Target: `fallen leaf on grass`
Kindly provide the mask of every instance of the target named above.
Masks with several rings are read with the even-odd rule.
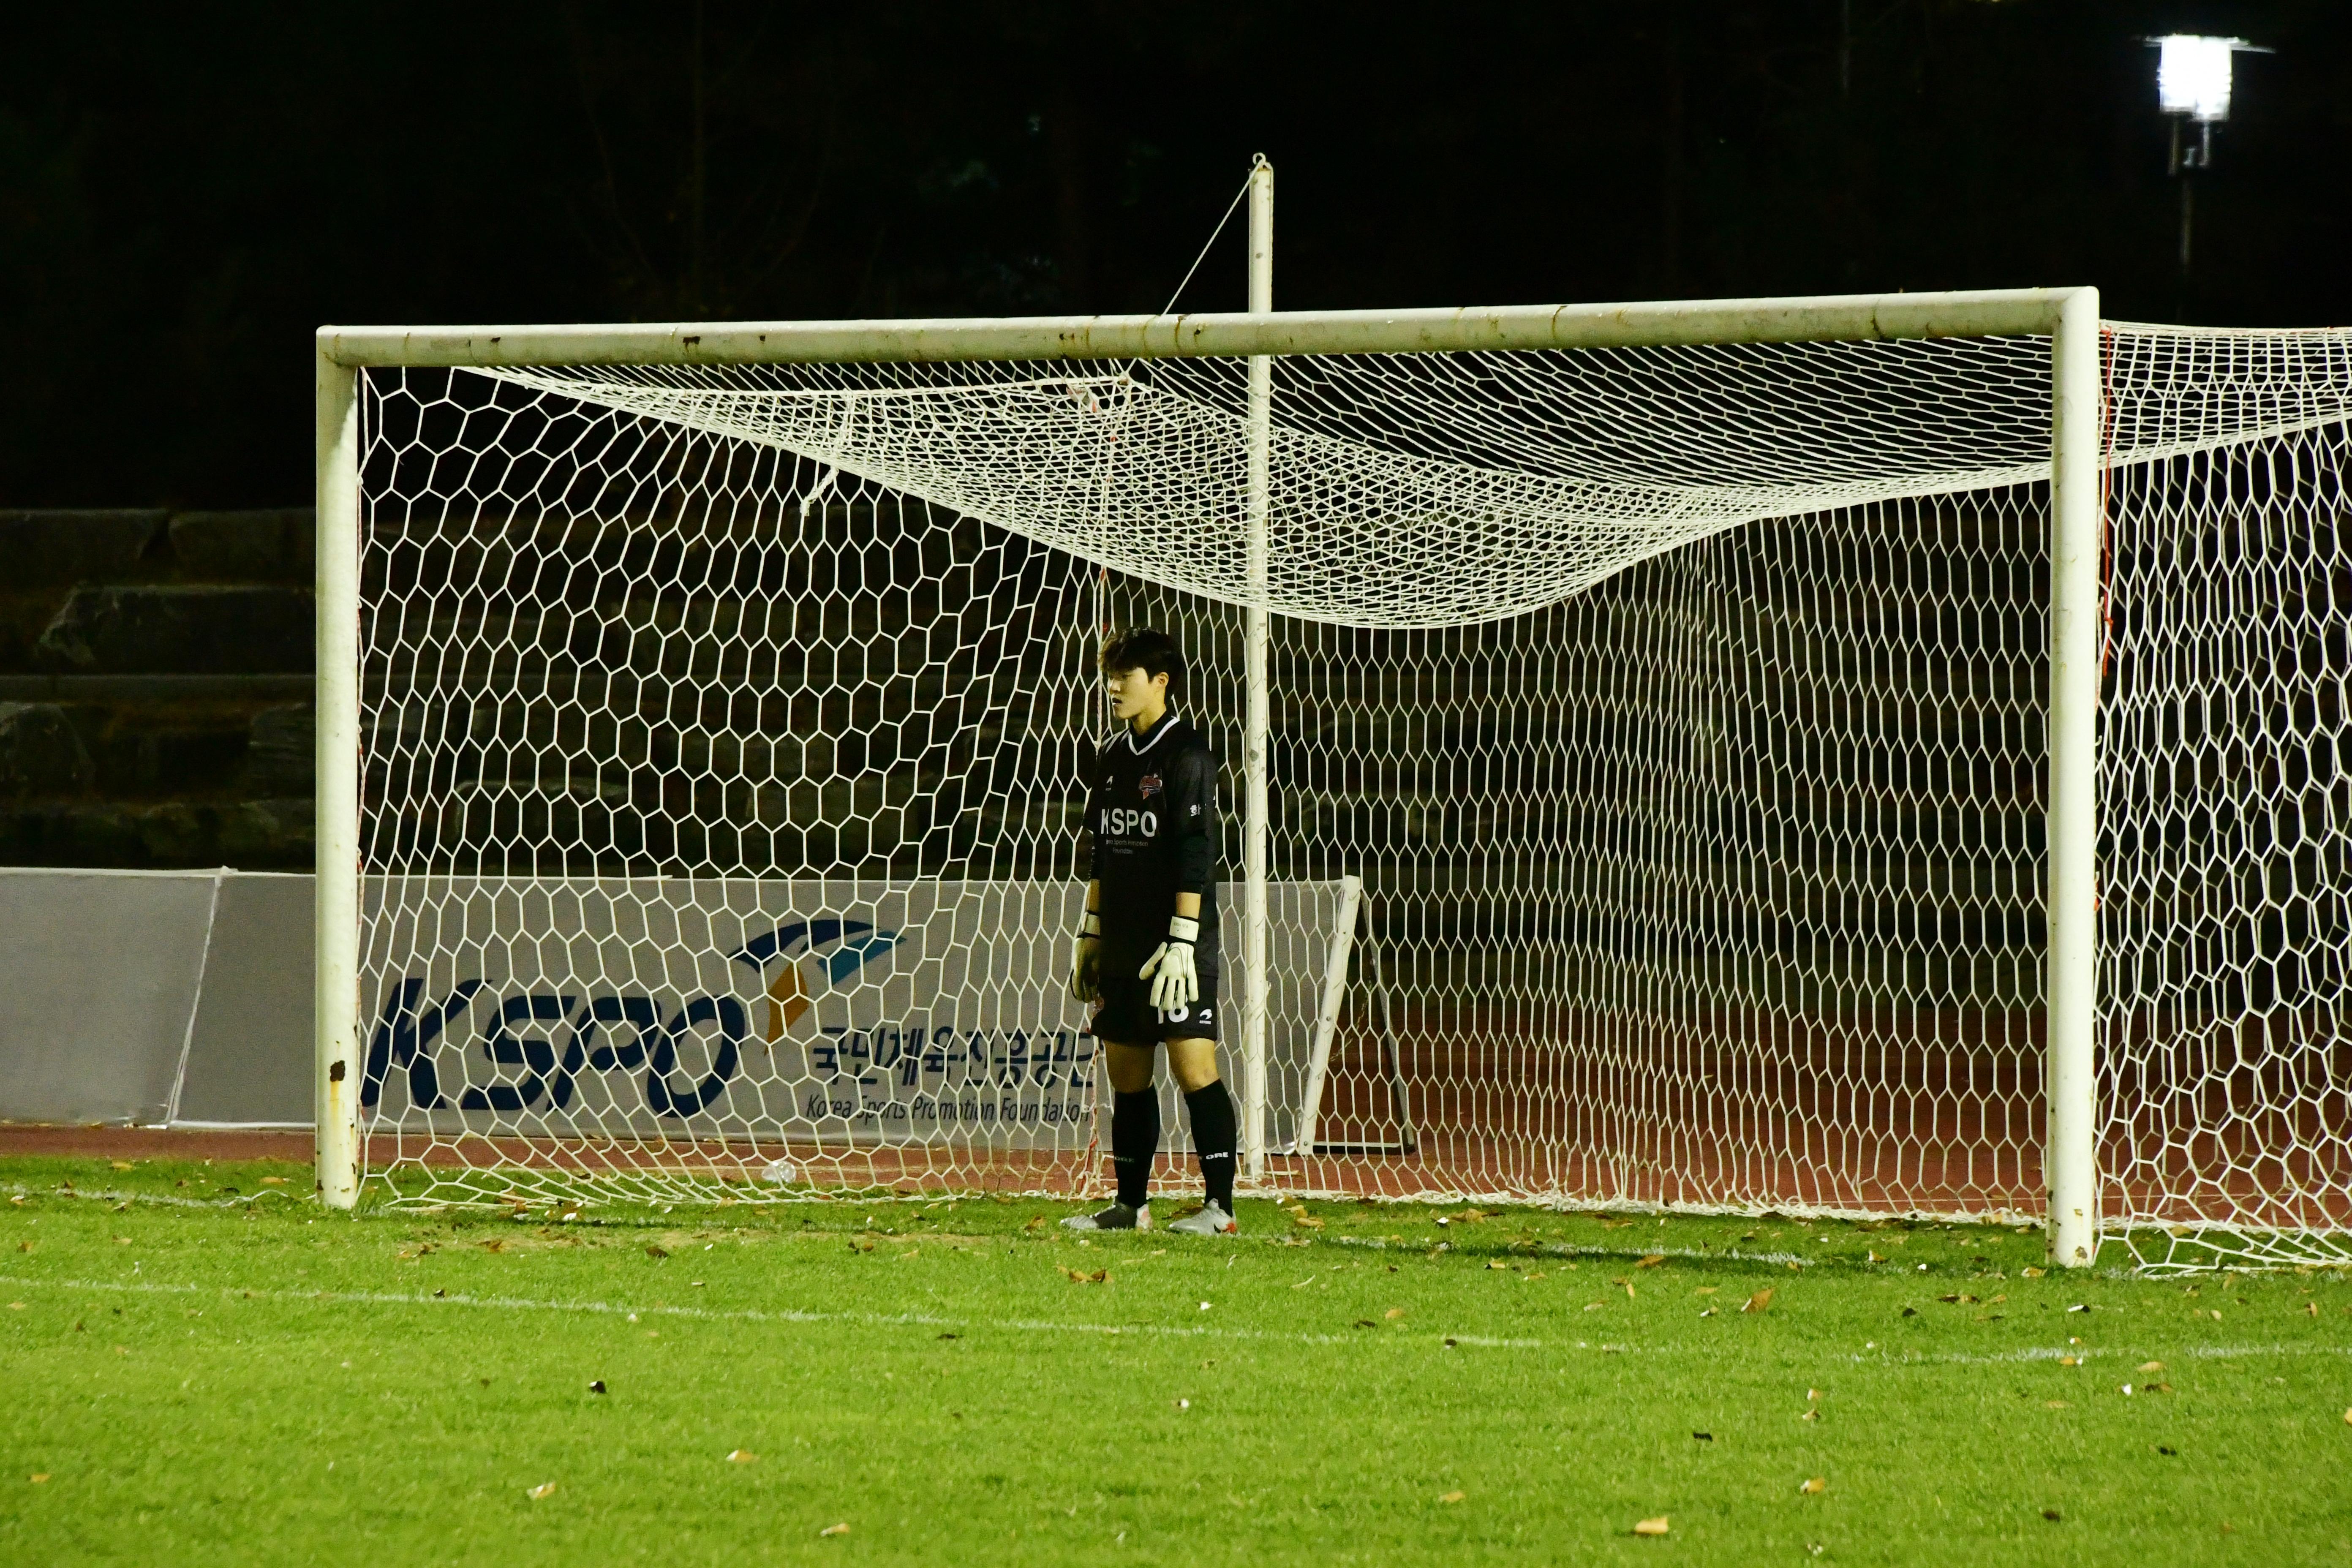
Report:
[[[2045,1407],[2053,1410],[2071,1408],[2070,1402],[2063,1400],[2045,1401]]]
[[[1642,1258],[1635,1266],[1641,1268],[1648,1268],[1659,1267],[1665,1261],[1664,1256],[1660,1254],[1653,1254]]]
[[[952,1331],[942,1331],[936,1337],[941,1341],[956,1341],[961,1337],[959,1333]]]
[[[1633,1533],[1643,1536],[1664,1536],[1670,1532],[1669,1516],[1659,1516],[1654,1518],[1641,1520],[1633,1526]]]
[[[1486,1267],[1490,1270],[1507,1270],[1512,1266],[1501,1259],[1492,1259]]]
[[[532,1500],[541,1500],[554,1493],[557,1489],[557,1483],[551,1480],[528,1489],[527,1496]]]
[[[648,1257],[656,1259],[667,1258],[670,1255],[667,1249],[658,1245],[648,1245],[645,1249]]]
[[[735,1463],[748,1463],[756,1461],[759,1456],[748,1450],[737,1448],[726,1456],[728,1461]]]
[[[1466,1494],[1463,1491],[1456,1489],[1442,1496],[1439,1500],[1443,1504],[1455,1504],[1464,1501]]]
[[[605,1383],[601,1379],[592,1380],[588,1386],[590,1393],[597,1394],[604,1394],[607,1391]]]
[[[1740,1310],[1744,1313],[1753,1312],[1759,1313],[1768,1310],[1775,1293],[1773,1288],[1766,1288],[1757,1291],[1748,1298]]]
[[[847,1522],[838,1522],[824,1528],[818,1532],[821,1537],[830,1537],[848,1534],[851,1529]]]
[[[30,1484],[45,1484],[51,1479],[50,1473],[34,1473],[29,1478]]]
[[[1384,1315],[1387,1320],[1391,1321],[1399,1320],[1405,1316],[1405,1310],[1402,1308],[1391,1308],[1387,1310]]]
[[[1098,1269],[1090,1273],[1076,1269],[1063,1270],[1070,1281],[1076,1283],[1089,1283],[1099,1284],[1108,1282],[1109,1277],[1108,1269]]]
[[[1043,1228],[1047,1222],[1047,1216],[1040,1215],[1026,1222],[1022,1228],[1025,1232],[1033,1232]]]
[[[2042,1511],[2042,1517],[2050,1521],[2058,1522],[2063,1521],[2063,1515],[2059,1510],[2053,1509],[2046,1509]]]
[[[1826,1490],[1826,1478],[1815,1477],[1807,1479],[1799,1487],[1801,1494],[1818,1494]]]
[[[1372,1319],[1359,1319],[1354,1321],[1353,1327],[1360,1329],[1375,1329],[1380,1325]]]
[[[262,1184],[281,1185],[286,1184],[286,1178],[278,1176],[268,1176],[260,1179]]]
[[[2066,1367],[2074,1367],[2082,1364],[2080,1358],[2071,1355],[2058,1357],[2058,1364]]]
[[[111,1164],[112,1169],[119,1171],[128,1171],[133,1169],[132,1163],[115,1160]]]
[[[2151,1360],[2139,1364],[2136,1370],[2142,1373],[2160,1372],[2165,1370],[2165,1363],[2158,1360]]]
[[[1717,1293],[1719,1288],[1710,1286],[1698,1288],[1693,1291],[1694,1296],[1706,1296]]]
[[[2315,1302],[2305,1303],[2305,1310],[2307,1316],[2316,1319],[2319,1315],[2318,1308]]]
[[[2344,1421],[2348,1426],[2352,1426],[2352,1408],[2347,1408],[2345,1413]]]
[[[2025,1278],[2042,1278],[2046,1272],[2043,1268],[2029,1266],[2021,1269],[2021,1275]]]

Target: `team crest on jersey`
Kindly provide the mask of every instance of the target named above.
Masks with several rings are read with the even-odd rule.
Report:
[[[1162,785],[1161,778],[1157,773],[1143,774],[1139,781],[1139,793],[1143,795],[1148,796],[1160,792]]]

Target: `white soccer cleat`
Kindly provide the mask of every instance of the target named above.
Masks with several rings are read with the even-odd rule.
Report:
[[[1170,1233],[1200,1236],[1231,1236],[1237,1233],[1237,1223],[1234,1215],[1213,1201],[1205,1204],[1198,1213],[1186,1215],[1171,1222],[1167,1228]]]
[[[1107,1207],[1093,1214],[1066,1216],[1061,1223],[1065,1228],[1082,1231],[1137,1230],[1147,1231],[1151,1228],[1149,1204],[1135,1208],[1115,1201]]]

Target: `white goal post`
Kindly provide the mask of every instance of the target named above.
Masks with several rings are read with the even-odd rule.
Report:
[[[2101,450],[2099,323],[2096,290],[2086,289],[1476,310],[1293,312],[1043,319],[511,328],[322,329],[318,337],[318,1182],[327,1203],[347,1208],[357,1199],[365,1000],[361,996],[360,700],[361,374],[374,369],[939,363],[1488,353],[1695,345],[1893,341],[1952,337],[2046,337],[2050,343],[2049,714],[2047,767],[2047,1177],[2052,1257],[2068,1266],[2090,1263],[2097,1247],[2094,1042],[2096,1007],[2095,848]],[[1263,1160],[1262,1092],[1253,1096],[1252,1153]],[[1251,894],[1262,901],[1265,870],[1254,857]],[[1262,414],[1252,464],[1265,462]],[[1263,826],[1263,789],[1246,797]]]
[[[2352,1206],[2352,331],[2195,329],[2100,320],[2091,289],[1483,310],[1276,312],[1255,262],[1250,312],[1170,317],[321,331],[319,341],[318,1178],[326,1202],[786,1198],[814,1188],[1100,1190],[1092,1047],[1055,952],[1080,874],[1077,774],[1108,727],[1092,660],[1111,627],[1158,625],[1187,649],[1185,710],[1225,762],[1226,1070],[1239,1084],[1247,1191],[2046,1222],[2054,1262],[2092,1263],[2105,1231],[2144,1264],[2347,1258]],[[1253,257],[1269,237],[1270,173],[1254,175]]]

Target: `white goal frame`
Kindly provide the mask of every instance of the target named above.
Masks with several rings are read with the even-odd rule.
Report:
[[[2097,1002],[2095,858],[2103,431],[2098,290],[2084,288],[1476,309],[800,322],[486,327],[321,328],[317,334],[317,500],[316,1148],[318,1189],[327,1205],[348,1210],[357,1203],[362,1015],[360,994],[360,373],[377,367],[495,367],[1245,357],[1252,361],[1248,527],[1252,584],[1265,582],[1269,357],[2047,335],[2052,355],[2050,647],[2046,798],[2046,1170],[2050,1258],[2070,1268],[2090,1265],[2098,1248],[2095,1042]],[[1244,741],[1244,952],[1264,954],[1266,900],[1266,605],[1248,610],[1248,712]],[[1244,1152],[1253,1174],[1265,1168],[1266,981],[1262,961],[1243,967]]]

